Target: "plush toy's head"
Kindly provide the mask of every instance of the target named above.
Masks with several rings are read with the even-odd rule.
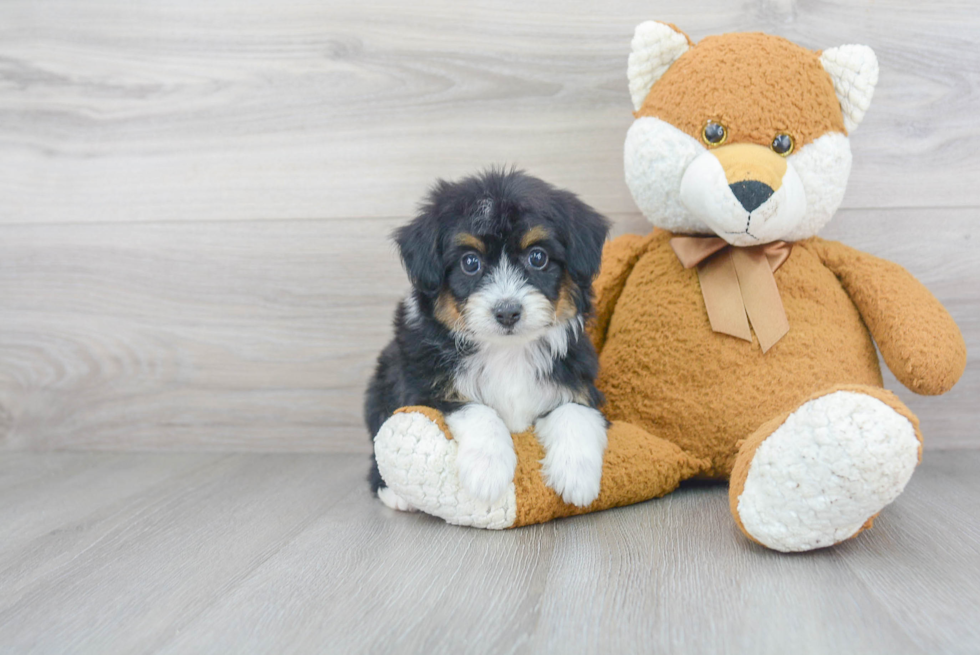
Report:
[[[696,45],[672,25],[650,21],[637,26],[627,69],[636,119],[628,132],[625,149],[625,179],[639,208],[654,225],[676,233],[717,235],[739,247],[781,240],[794,241],[814,235],[830,220],[843,197],[852,162],[847,134],[857,127],[869,105],[878,76],[878,64],[871,48],[853,44],[815,53],[781,38],[758,33],[739,33],[708,37]]]

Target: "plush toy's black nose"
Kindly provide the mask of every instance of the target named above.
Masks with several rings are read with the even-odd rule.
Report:
[[[767,201],[774,194],[773,190],[769,185],[756,181],[742,181],[730,185],[730,188],[735,196],[746,211],[750,213]]]
[[[513,327],[519,320],[521,316],[522,308],[521,304],[515,301],[505,301],[497,304],[494,308],[494,314],[498,323],[507,328]]]

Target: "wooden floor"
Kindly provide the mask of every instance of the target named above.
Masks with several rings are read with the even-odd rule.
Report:
[[[424,515],[393,513],[372,498],[363,482],[363,455],[213,454],[7,453],[0,467],[0,652],[83,653],[286,653],[290,652],[471,653],[551,652],[672,653],[977,653],[980,645],[980,451],[930,451],[907,490],[866,535],[835,548],[802,555],[779,555],[748,543],[731,524],[724,487],[693,485],[663,499],[621,509],[512,531],[488,532],[449,526]]]

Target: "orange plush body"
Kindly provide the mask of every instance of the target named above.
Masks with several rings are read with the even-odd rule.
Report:
[[[408,407],[383,426],[375,445],[384,480],[413,506],[456,523],[492,528],[514,527],[663,496],[691,476],[729,480],[733,519],[751,539],[778,550],[799,551],[831,545],[858,533],[903,489],[919,459],[922,439],[915,416],[883,386],[874,343],[897,378],[916,393],[941,394],[953,386],[965,367],[966,347],[954,322],[933,295],[899,266],[815,236],[840,204],[851,161],[847,135],[862,119],[878,75],[870,49],[852,45],[819,54],[766,34],[735,34],[708,38],[696,46],[672,26],[647,22],[636,29],[629,73],[637,119],[626,141],[626,179],[640,208],[658,229],[646,237],[628,234],[607,244],[595,289],[598,311],[589,333],[600,353],[599,387],[607,396],[606,415],[611,421],[600,495],[588,508],[566,505],[541,479],[539,461],[544,454],[531,431],[514,436],[519,465],[508,496],[483,506],[467,497],[455,478],[452,437],[434,410]],[[684,266],[675,236],[715,237],[721,247],[696,265]],[[735,266],[726,287],[712,279],[739,247],[751,255]],[[772,270],[760,248],[785,241],[789,255]],[[741,267],[754,256],[761,281]],[[765,285],[772,287],[767,301],[756,300]],[[761,345],[757,333],[774,334]]]
[[[668,243],[671,234],[659,231],[644,239],[629,235],[607,244],[604,268],[596,285],[600,288],[599,318],[591,334],[600,351],[600,386],[607,398],[606,415],[613,420],[628,421],[674,443],[707,463],[703,475],[728,479],[734,465],[739,441],[746,438],[766,421],[798,407],[805,399],[839,385],[883,386],[877,355],[863,316],[877,311],[886,315],[873,322],[881,337],[903,340],[888,350],[896,377],[918,392],[936,394],[947,390],[961,373],[966,351],[954,323],[942,307],[913,277],[896,265],[816,237],[797,243],[785,264],[774,275],[792,329],[764,356],[756,339],[751,342],[719,335],[711,330],[695,271],[683,269]],[[856,282],[889,283],[894,293],[891,307],[873,306],[859,307],[846,286]],[[917,329],[886,335],[890,328],[909,323]],[[905,362],[900,352],[914,353],[919,362]],[[900,407],[898,399],[887,393],[890,404]],[[858,302],[867,301],[857,288]]]

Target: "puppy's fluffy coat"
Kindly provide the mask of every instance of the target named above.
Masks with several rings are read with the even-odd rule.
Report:
[[[457,462],[461,484],[472,496],[491,502],[501,496],[513,479],[516,461],[511,434],[532,426],[547,455],[542,462],[545,481],[568,502],[585,507],[598,496],[607,424],[598,409],[604,398],[594,385],[598,367],[597,355],[582,327],[592,311],[591,283],[599,268],[608,222],[574,195],[521,172],[492,170],[454,183],[438,181],[412,223],[396,231],[395,239],[414,288],[395,310],[395,338],[382,352],[366,395],[365,416],[372,437],[399,406],[426,405],[442,411],[458,445]],[[404,510],[412,508],[387,488],[372,457],[371,486],[388,506]]]

